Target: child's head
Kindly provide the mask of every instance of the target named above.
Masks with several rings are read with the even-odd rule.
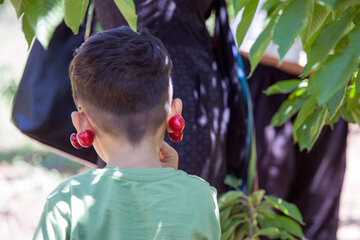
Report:
[[[135,33],[128,27],[121,27],[96,34],[84,42],[76,51],[69,69],[74,100],[77,106],[85,114],[86,122],[90,122],[92,128],[98,136],[104,134],[122,138],[133,145],[139,143],[148,134],[152,134],[161,127],[165,129],[165,125],[170,107],[172,96],[171,78],[172,62],[163,44],[156,38],[145,32]]]

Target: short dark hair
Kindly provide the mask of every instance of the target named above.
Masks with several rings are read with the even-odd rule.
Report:
[[[69,69],[74,101],[85,105],[89,115],[104,132],[112,132],[121,129],[121,135],[125,135],[132,144],[137,144],[148,130],[155,130],[165,121],[166,115],[165,105],[169,98],[169,88],[172,63],[169,54],[160,40],[152,36],[146,31],[134,32],[128,27],[121,27],[95,34],[85,41],[75,52]],[[109,120],[101,119],[101,112],[111,113],[113,117]]]

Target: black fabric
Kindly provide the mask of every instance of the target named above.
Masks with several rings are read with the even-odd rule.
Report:
[[[183,141],[175,145],[166,137],[166,141],[178,151],[180,159],[179,168],[189,173],[200,176],[208,181],[217,188],[220,193],[226,191],[227,187],[223,183],[225,176],[230,172],[241,173],[241,153],[246,131],[244,122],[246,117],[243,110],[245,103],[241,95],[241,88],[236,73],[236,67],[231,47],[232,41],[232,36],[228,25],[225,1],[221,0],[217,1],[209,0],[203,1],[181,0],[140,1],[134,0],[138,17],[138,29],[147,28],[150,33],[162,40],[168,50],[173,62],[173,72],[172,76],[174,91],[174,96],[183,99],[183,116],[186,122]],[[116,8],[112,0],[96,0],[95,7],[98,19],[104,29],[114,28],[127,23]],[[205,27],[205,22],[213,8],[217,12],[214,45]]]
[[[346,141],[348,125],[345,121],[341,120],[337,123],[332,131],[328,126],[324,128],[317,142],[309,153],[305,151],[300,152],[298,146],[294,144],[292,136],[292,121],[286,122],[282,127],[274,128],[269,126],[271,118],[278,109],[280,105],[288,96],[280,94],[269,96],[263,95],[263,90],[278,81],[297,78],[274,68],[260,64],[249,80],[249,84],[253,100],[254,116],[256,132],[258,164],[259,187],[266,190],[267,194],[275,195],[291,202],[298,206],[306,224],[304,228],[305,234],[308,239],[321,240],[335,240],[338,221],[339,202],[346,164]],[[247,74],[250,70],[249,60],[243,58],[244,67]]]
[[[77,150],[70,143],[69,138],[71,133],[76,131],[72,125],[70,116],[71,112],[76,110],[71,93],[70,79],[68,73],[68,67],[73,55],[73,51],[83,42],[84,29],[81,29],[78,35],[74,37],[71,31],[63,22],[56,30],[50,43],[47,50],[44,50],[40,43],[36,40],[32,48],[14,101],[12,117],[15,124],[23,133],[40,142],[93,163],[97,163],[97,155],[93,148]]]

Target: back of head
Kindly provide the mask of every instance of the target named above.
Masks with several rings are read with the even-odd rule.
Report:
[[[170,77],[172,65],[169,55],[160,40],[143,31],[135,33],[128,27],[122,27],[95,34],[84,42],[76,51],[69,69],[74,100],[77,106],[82,106],[88,115],[95,123],[99,131],[124,136],[133,144],[138,143],[147,132],[156,130],[165,120],[167,112],[167,104],[172,95],[169,91],[171,83]]]

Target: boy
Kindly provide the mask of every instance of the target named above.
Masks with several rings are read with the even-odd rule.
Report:
[[[136,33],[126,26],[96,34],[88,39],[76,52],[69,71],[75,104],[81,111],[72,113],[71,118],[78,133],[90,129],[94,134],[93,146],[100,157],[106,161],[107,165],[104,169],[94,169],[64,181],[49,195],[39,224],[33,239],[123,239],[127,240],[154,239],[220,239],[220,230],[218,209],[216,199],[216,191],[205,181],[177,169],[178,154],[163,141],[166,128],[171,133],[168,122],[171,117],[181,114],[182,106],[180,99],[172,100],[171,72],[172,64],[169,56],[161,41],[144,32]]]

